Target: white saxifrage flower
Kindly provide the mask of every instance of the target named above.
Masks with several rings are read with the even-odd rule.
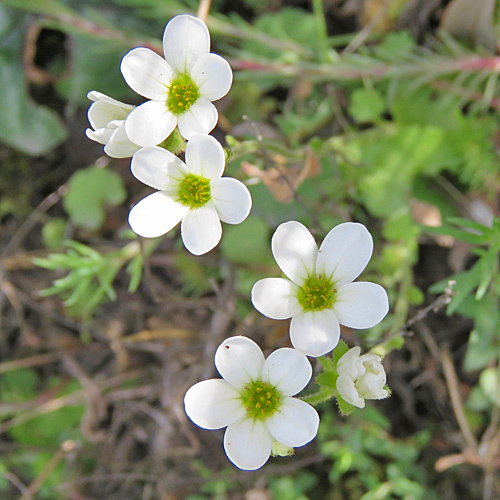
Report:
[[[114,99],[96,91],[88,92],[87,97],[93,102],[88,111],[88,118],[92,128],[86,129],[86,135],[91,139],[105,145],[104,150],[108,156],[116,158],[125,158],[133,156],[141,147],[131,141],[126,134],[125,129],[125,120],[135,106],[122,103]]]
[[[277,263],[287,278],[268,278],[258,281],[252,289],[252,301],[257,310],[272,319],[286,319],[291,317],[290,332],[291,341],[294,347],[310,356],[322,356],[336,347],[340,336],[340,324],[357,329],[369,328],[379,323],[386,315],[389,307],[387,293],[380,285],[367,282],[352,283],[362,272],[371,258],[373,247],[372,237],[363,224],[347,222],[334,227],[326,236],[319,250],[311,233],[299,222],[291,221],[279,225],[272,238],[272,251]]]
[[[132,141],[144,147],[161,144],[178,125],[181,136],[188,140],[196,133],[210,133],[217,123],[218,113],[212,102],[225,96],[232,85],[232,71],[227,61],[220,56],[210,52],[210,37],[208,29],[203,21],[190,15],[180,15],[173,18],[167,25],[164,32],[163,41],[164,58],[147,48],[136,48],[125,55],[121,64],[121,71],[128,85],[136,92],[149,100],[135,109],[126,120],[126,133]]]
[[[221,221],[232,224],[239,224],[248,216],[252,203],[249,191],[242,182],[234,178],[222,177],[225,166],[225,154],[223,148],[213,137],[203,134],[196,134],[188,141],[185,152],[185,163],[168,151],[160,147],[143,148],[133,156],[131,167],[133,175],[142,182],[159,190],[143,199],[133,207],[129,215],[129,223],[134,232],[148,238],[161,236],[172,229],[182,220],[181,231],[183,241],[187,249],[195,255],[201,255],[213,249],[219,242],[222,234]]]
[[[319,417],[315,409],[307,403],[292,397],[301,391],[309,383],[312,373],[312,368],[305,355],[291,348],[282,348],[275,351],[266,359],[258,345],[247,337],[233,337],[224,341],[217,350],[215,357],[216,367],[223,379],[215,379],[199,382],[188,390],[184,400],[186,413],[195,424],[203,428],[212,430],[227,427],[224,438],[224,448],[229,459],[238,467],[245,470],[255,470],[264,465],[270,456],[274,440],[286,447],[301,447],[316,437],[319,423]]]
[[[364,408],[365,404],[365,399],[383,399],[389,396],[389,391],[384,388],[386,384],[386,374],[382,365],[380,356],[373,354],[365,354],[360,356],[361,348],[356,346],[344,354],[339,360],[337,365],[338,377],[336,384],[337,390],[340,396],[347,402],[359,408]]]

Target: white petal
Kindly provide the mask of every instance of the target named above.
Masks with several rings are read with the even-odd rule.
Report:
[[[126,134],[125,130],[124,121],[120,126],[114,130],[103,151],[109,156],[115,158],[126,158],[131,157],[142,147],[131,142]]]
[[[133,207],[130,212],[128,221],[133,231],[137,234],[144,237],[151,238],[161,236],[176,226],[189,209],[177,203],[160,191],[146,197]]]
[[[214,137],[202,133],[193,135],[187,143],[185,155],[187,170],[191,173],[202,176],[209,179],[220,179],[224,171],[225,165],[225,156],[223,148],[219,142]]]
[[[144,147],[153,146],[160,144],[170,135],[175,128],[176,124],[176,118],[167,108],[164,102],[160,101],[147,101],[132,111],[128,116],[125,123],[126,132],[130,140],[135,143]]]
[[[260,379],[261,371],[264,364],[264,356],[259,346],[249,338],[241,336],[237,336],[226,339],[218,348],[215,357],[215,364],[218,371],[223,378],[237,390],[241,390],[249,383],[254,380]]]
[[[245,470],[256,470],[263,466],[269,458],[272,447],[272,437],[264,424],[260,421],[249,419],[244,420],[231,424],[227,429],[224,438],[224,445],[225,451],[229,459],[239,468]]]
[[[249,191],[245,185],[239,180],[232,178],[225,177],[211,182],[211,191],[213,202],[221,220],[224,222],[232,224],[238,224],[244,221],[249,214],[252,206],[252,199]]]
[[[365,403],[364,399],[360,396],[354,384],[354,380],[348,376],[338,376],[336,384],[337,390],[340,396],[348,403],[359,408],[365,408]]]
[[[204,98],[199,98],[187,111],[177,117],[179,131],[184,138],[188,140],[195,134],[209,134],[214,129],[218,119],[218,114],[217,110],[213,104]]]
[[[243,418],[246,413],[246,409],[242,406],[241,395],[224,380],[213,379],[200,382],[191,387],[187,392],[184,399],[185,411],[189,418],[197,425],[205,429],[219,429],[227,426]]]
[[[360,377],[366,373],[366,369],[364,365],[360,356],[361,348],[358,346],[352,348],[343,355],[339,360],[337,364],[337,370],[340,376],[347,376],[354,380]]]
[[[219,242],[222,234],[222,230],[220,221],[214,206],[212,202],[208,202],[205,206],[195,209],[189,210],[182,221],[181,230],[182,237],[184,244],[188,251],[195,255],[201,255],[206,253],[213,249]]]
[[[273,438],[283,445],[293,447],[300,447],[310,442],[316,436],[319,424],[319,417],[317,411],[310,405],[300,400],[287,397],[283,401],[277,412],[267,419],[265,423]]]
[[[86,134],[88,138],[101,144],[106,144],[109,140],[115,129],[105,128],[101,128],[94,131],[91,129],[86,129]]]
[[[137,93],[149,99],[167,100],[168,92],[168,87],[173,76],[172,68],[169,65],[162,57],[151,50],[146,48],[136,48],[126,54],[122,60],[120,69],[127,84]]]
[[[332,229],[327,235],[320,247],[316,268],[318,274],[324,274],[329,277],[339,286],[351,282],[359,276],[368,263],[371,257],[373,249],[373,241],[370,234],[364,225],[357,223],[348,222],[340,224]]]
[[[231,87],[233,76],[231,68],[228,62],[219,55],[211,53],[201,56],[194,65],[191,72],[191,77],[194,83],[198,86],[201,96],[211,101],[218,100],[227,94]]]
[[[384,388],[386,381],[386,377],[385,372],[378,374],[367,372],[361,379],[356,382],[356,388],[359,394],[366,399],[382,399],[388,396],[388,391]]]
[[[87,98],[95,102],[100,101],[105,102],[111,105],[116,106],[124,110],[131,110],[135,108],[135,106],[123,103],[97,91],[92,91],[87,94]]]
[[[186,174],[185,164],[178,158],[170,152],[160,147],[155,146],[142,149],[135,154],[132,160],[131,167],[132,174],[140,181],[147,185],[163,191],[167,191],[172,194]]]
[[[316,357],[324,355],[334,349],[338,343],[340,336],[340,327],[335,313],[330,309],[326,309],[322,311],[308,312],[302,312],[292,318],[290,329],[290,336],[292,344],[298,350],[309,356]]]
[[[124,109],[119,106],[113,105],[103,101],[93,102],[88,111],[88,119],[93,129],[96,130],[107,126],[110,121],[115,120],[124,120],[134,107],[130,106],[130,109]]]
[[[166,60],[179,74],[189,73],[197,59],[210,51],[210,37],[208,29],[204,22],[200,19],[189,15],[180,15],[173,18],[166,26],[163,37],[163,47]]]
[[[296,221],[290,221],[280,225],[275,232],[272,239],[272,251],[277,263],[286,276],[300,286],[309,275],[313,273],[318,250],[314,238],[304,225]]]
[[[294,283],[287,279],[281,278],[266,278],[256,282],[252,289],[251,297],[252,302],[255,308],[264,315],[273,319],[287,319],[301,312],[302,309],[296,297],[298,287]]]
[[[285,396],[292,396],[300,392],[310,382],[312,374],[312,366],[304,354],[294,349],[288,348],[281,348],[271,353],[266,360],[262,369],[262,380],[269,383],[277,388],[280,393]]]
[[[366,282],[358,282],[354,283],[349,283],[340,287],[333,307],[340,324],[357,329],[371,328],[380,322],[387,315],[389,308],[388,297],[384,288],[377,284]]]

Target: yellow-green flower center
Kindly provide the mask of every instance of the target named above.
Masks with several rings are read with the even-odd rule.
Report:
[[[192,80],[190,76],[186,74],[182,74],[173,80],[168,88],[168,96],[166,102],[167,107],[173,114],[178,115],[183,113],[189,109],[198,99],[200,96],[199,90]]]
[[[336,295],[336,290],[333,283],[327,278],[321,275],[317,276],[312,275],[306,279],[302,287],[298,289],[297,298],[304,311],[318,311],[329,308],[332,306],[335,301]]]
[[[274,414],[281,404],[281,394],[277,389],[277,388],[268,383],[257,380],[245,386],[241,394],[241,399],[243,404],[247,411],[248,416],[256,420],[263,420]]]
[[[206,204],[211,198],[211,188],[209,179],[193,174],[188,174],[180,183],[177,202],[192,209],[200,208]]]

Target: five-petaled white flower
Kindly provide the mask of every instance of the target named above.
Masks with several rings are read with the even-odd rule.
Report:
[[[340,396],[347,402],[359,408],[364,408],[365,404],[365,399],[383,399],[389,396],[389,391],[384,388],[386,384],[386,374],[382,365],[380,356],[368,353],[360,356],[361,348],[356,346],[344,354],[339,360],[337,365],[338,377],[336,384],[337,390]]]
[[[130,113],[136,107],[121,102],[95,91],[87,93],[87,97],[93,102],[88,111],[88,119],[93,129],[86,129],[86,135],[91,139],[105,145],[104,150],[108,156],[116,158],[124,158],[133,156],[141,147],[131,141],[126,134],[125,129],[125,120]]]
[[[288,278],[268,278],[258,281],[252,289],[252,301],[257,310],[272,319],[286,319],[291,317],[290,336],[294,347],[310,356],[321,356],[334,349],[340,338],[340,324],[357,329],[369,328],[380,322],[388,312],[388,297],[386,291],[379,285],[367,282],[352,283],[364,269],[372,255],[373,243],[371,235],[363,225],[358,223],[343,223],[333,228],[326,236],[319,250],[311,233],[299,222],[291,221],[279,225],[272,239],[272,251],[278,265]]]
[[[134,91],[150,100],[136,108],[127,118],[125,127],[128,136],[133,142],[145,147],[161,144],[178,125],[180,133],[186,140],[196,133],[208,133],[215,127],[218,117],[217,110],[211,102],[219,99],[226,95],[232,85],[232,71],[227,61],[218,55],[210,52],[210,37],[208,29],[203,21],[190,15],[180,15],[173,18],[166,26],[163,38],[163,47],[165,59],[148,48],[136,48],[125,55],[121,64],[121,71],[127,83]]]
[[[216,379],[199,382],[188,390],[184,400],[186,413],[195,424],[206,429],[219,429],[227,426],[224,438],[224,448],[229,459],[238,467],[245,470],[254,470],[263,466],[270,456],[274,440],[286,447],[300,447],[311,441],[316,435],[319,423],[319,417],[315,409],[307,403],[292,397],[302,390],[311,380],[312,368],[305,355],[291,348],[282,348],[275,351],[265,360],[261,350],[256,343],[245,337],[233,337],[224,341],[217,350],[215,357],[216,368],[224,380]]]
[[[129,223],[134,232],[145,237],[158,237],[169,231],[182,220],[181,231],[183,241],[187,249],[195,255],[201,255],[213,249],[219,242],[222,234],[221,221],[232,224],[239,224],[248,216],[252,203],[249,191],[242,182],[233,178],[221,177],[225,167],[225,154],[223,148],[213,137],[203,134],[195,134],[187,143],[185,154],[185,163],[168,151],[160,147],[143,148],[134,155],[131,166],[133,175],[144,183],[159,190],[143,199],[133,207],[129,215]]]

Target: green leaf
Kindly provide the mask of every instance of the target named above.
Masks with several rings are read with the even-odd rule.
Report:
[[[0,378],[0,399],[5,402],[9,402],[14,403],[26,401],[32,399],[36,396],[36,387],[38,382],[38,378],[35,371],[29,368],[20,368],[4,373]]]
[[[43,226],[42,231],[42,235],[45,246],[49,249],[55,249],[59,248],[63,245],[65,232],[67,227],[67,221],[62,218],[56,218],[49,221]]]
[[[349,108],[349,112],[358,123],[366,123],[373,122],[379,119],[384,111],[385,105],[383,98],[380,93],[373,89],[358,89],[353,92],[351,98],[352,100]]]
[[[88,168],[77,171],[71,178],[68,184],[68,190],[63,200],[63,204],[71,219],[74,224],[90,229],[97,229],[102,226],[105,216],[105,206],[110,205],[117,206],[125,200],[126,194],[123,181],[119,174],[109,169],[92,166]]]
[[[63,142],[67,136],[66,130],[56,113],[48,108],[35,104],[28,96],[26,83],[23,76],[22,60],[18,44],[16,39],[8,48],[4,47],[0,48],[0,93],[0,107],[2,111],[2,118],[0,122],[0,141],[13,148],[32,156],[39,156],[47,153]]]
[[[249,216],[242,224],[224,227],[224,237],[221,242],[220,246],[224,257],[236,263],[249,264],[270,264],[274,263],[269,244],[269,229],[267,225],[261,218]]]

